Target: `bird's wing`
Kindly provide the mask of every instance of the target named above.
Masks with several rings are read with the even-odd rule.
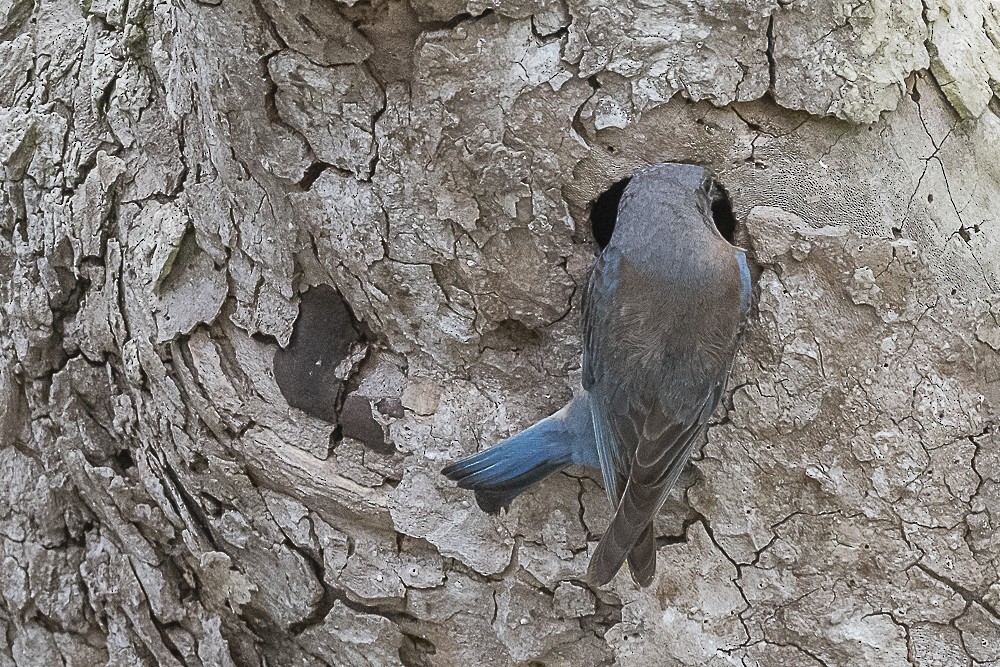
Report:
[[[737,261],[740,273],[740,310],[743,322],[745,322],[749,315],[752,303],[752,279],[746,257],[746,251],[741,248],[735,248]]]
[[[673,405],[665,404],[663,393],[649,405],[641,416],[633,413],[622,426],[631,429],[632,424],[642,424],[633,436],[637,444],[624,480],[624,484],[615,515],[591,559],[588,575],[593,583],[601,586],[612,578],[651,525],[656,514],[687,463],[700,435],[721,398],[728,374],[728,368],[713,385],[701,403],[679,414]],[[640,572],[649,569],[638,562]]]
[[[624,488],[624,476],[627,472],[631,453],[622,449],[622,441],[612,423],[607,398],[602,389],[607,373],[608,358],[614,354],[613,350],[605,350],[606,355],[597,355],[597,349],[603,347],[600,335],[608,329],[605,318],[614,316],[613,297],[620,269],[620,256],[614,248],[609,246],[598,257],[589,276],[582,301],[583,355],[583,387],[591,394],[591,413],[597,445],[597,451],[606,492],[612,505],[616,506],[621,496],[619,490]],[[623,441],[635,443],[634,439]]]
[[[649,586],[655,574],[657,546],[654,529],[654,523],[650,521],[634,546],[629,552],[627,558],[631,575],[635,583],[642,587]]]

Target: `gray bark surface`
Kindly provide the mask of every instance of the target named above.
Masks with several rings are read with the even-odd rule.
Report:
[[[579,665],[1000,666],[1000,100],[1000,10],[983,0],[853,3],[839,1],[365,0],[0,0],[0,665]],[[728,188],[758,283],[756,312],[727,396],[701,450],[660,514],[657,580],[641,591],[623,574],[602,590],[587,586],[583,573],[610,511],[595,475],[579,470],[553,476],[499,517],[488,517],[438,473],[443,464],[500,440],[562,406],[580,380],[579,292],[594,253],[587,212],[596,196],[644,163],[694,161],[711,167]]]

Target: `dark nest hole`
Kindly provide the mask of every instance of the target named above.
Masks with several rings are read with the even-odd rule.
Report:
[[[620,200],[632,177],[627,177],[613,184],[593,201],[590,214],[591,231],[595,241],[601,249],[605,248],[611,240],[614,231]],[[735,243],[737,224],[732,208],[728,192],[719,182],[713,179],[710,194],[712,203],[711,208],[714,224],[722,236],[731,244]]]
[[[618,181],[597,197],[592,204],[590,216],[592,234],[595,241],[601,249],[605,248],[609,243],[613,233],[617,216],[619,204],[623,193],[631,178],[629,177]]]
[[[737,222],[734,216],[730,200],[728,193],[721,184],[713,179],[713,186],[711,191],[712,201],[711,209],[714,223],[721,235],[731,244],[735,244],[735,237],[737,226]]]

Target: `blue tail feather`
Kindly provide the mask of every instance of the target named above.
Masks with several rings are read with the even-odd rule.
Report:
[[[475,490],[477,502],[482,510],[489,513],[497,513],[501,509],[507,509],[512,501],[529,487],[551,474],[575,463],[589,464],[596,458],[593,432],[589,417],[589,404],[580,405],[581,398],[577,398],[557,413],[540,421],[524,431],[484,451],[451,464],[443,469],[442,473],[458,484],[459,488]]]

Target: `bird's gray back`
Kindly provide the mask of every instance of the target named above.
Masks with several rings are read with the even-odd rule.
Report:
[[[675,397],[692,399],[728,369],[742,317],[740,306],[741,275],[735,251],[715,230],[704,182],[708,175],[701,168],[684,165],[657,165],[658,172],[637,174],[624,193],[613,238],[595,263],[586,297],[588,349],[591,356],[599,349],[608,362],[589,380],[624,385],[654,385],[637,391],[662,391]],[[595,365],[585,358],[587,367]]]
[[[721,398],[745,315],[740,254],[715,228],[712,216],[713,181],[704,169],[683,165],[660,165],[638,173],[624,190],[613,235],[592,269],[584,299],[584,387],[590,393],[593,421],[604,482],[617,512],[591,560],[591,574],[598,584],[610,579],[628,555],[634,576],[645,586],[656,568],[651,522],[690,455],[696,439]]]

